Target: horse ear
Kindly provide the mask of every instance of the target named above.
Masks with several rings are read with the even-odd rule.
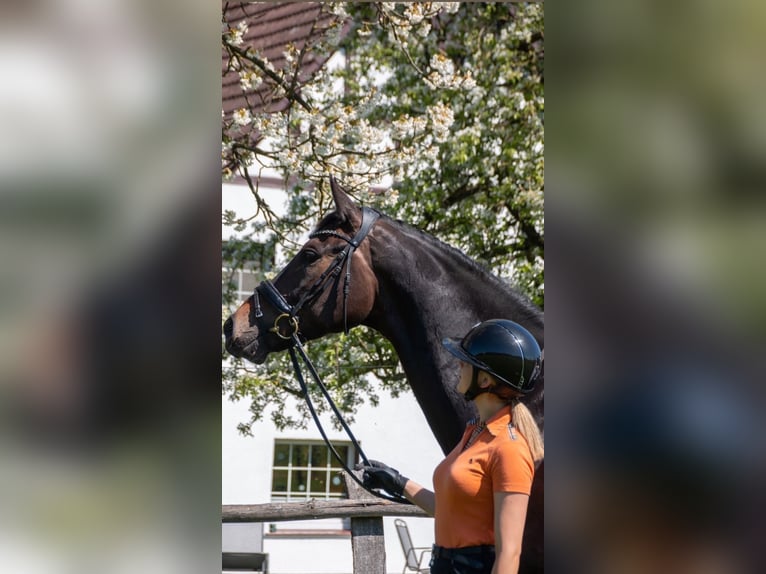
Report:
[[[351,223],[357,223],[360,219],[360,209],[352,199],[335,179],[332,175],[330,181],[331,190],[337,213]]]

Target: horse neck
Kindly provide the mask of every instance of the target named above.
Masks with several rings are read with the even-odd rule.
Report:
[[[509,318],[525,326],[537,336],[543,337],[541,313],[508,287],[481,269],[461,253],[431,237],[396,222],[386,219],[377,225],[371,243],[372,260],[378,282],[378,294],[373,310],[364,323],[378,331],[391,342],[397,352],[410,385],[442,449],[447,453],[460,439],[466,422],[475,415],[475,408],[455,391],[458,373],[455,361],[442,347],[441,342],[444,337],[461,337],[478,322],[492,318]]]

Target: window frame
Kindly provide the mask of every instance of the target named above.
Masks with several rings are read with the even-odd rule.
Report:
[[[255,288],[260,282],[263,273],[259,270],[242,267],[235,268],[224,266],[221,268],[224,276],[228,274],[228,280],[234,284],[233,291],[235,295],[237,304],[240,304],[247,300],[252,295]],[[244,289],[245,275],[252,275],[254,288]]]
[[[324,441],[308,439],[294,439],[274,438],[271,466],[270,497],[272,502],[300,502],[313,499],[318,500],[337,500],[348,499],[348,494],[341,475],[343,469],[337,462]],[[350,441],[333,441],[333,446],[340,452],[340,448],[346,448],[346,465],[351,469],[358,458],[353,445]],[[295,464],[294,447],[307,447],[308,455],[305,465]],[[312,477],[316,473],[323,473],[325,487],[323,492],[312,489]],[[286,472],[286,490],[275,490],[275,472]],[[293,484],[294,472],[305,472],[305,491],[299,490],[297,486]],[[323,447],[325,457],[325,464],[319,466],[313,459],[314,447]],[[277,449],[283,446],[288,447],[286,464],[277,464]],[[332,482],[335,474],[341,481],[334,484],[341,487],[341,492],[332,492]]]

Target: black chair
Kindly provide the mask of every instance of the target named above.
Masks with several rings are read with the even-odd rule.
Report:
[[[394,522],[405,556],[405,565],[402,574],[406,574],[408,570],[412,572],[430,574],[428,563],[423,561],[426,554],[431,552],[431,547],[414,547],[411,538],[406,522],[398,518]]]

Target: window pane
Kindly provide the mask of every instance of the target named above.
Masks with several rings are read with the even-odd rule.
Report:
[[[308,445],[293,445],[292,454],[292,466],[304,467],[308,466],[308,459],[309,449]]]
[[[311,448],[311,463],[312,467],[326,467],[327,463],[328,448],[324,445],[312,445]]]
[[[321,495],[324,495],[326,490],[327,475],[326,471],[312,471],[311,476],[311,492]]]
[[[344,461],[345,462],[347,461],[348,453],[348,446],[336,446],[335,449]],[[341,467],[340,463],[337,461],[334,455],[331,455],[331,466],[337,468]]]
[[[305,494],[307,490],[308,471],[300,471],[292,470],[292,480],[290,489],[291,493],[296,493]]]
[[[345,493],[345,486],[341,474],[333,471],[330,475],[330,492],[332,493],[341,494]]]
[[[274,470],[272,474],[272,492],[286,492],[288,489],[288,471],[284,470]]]
[[[331,454],[328,446],[317,441],[296,442],[282,440],[274,442],[271,497],[272,501],[293,500],[306,500],[311,497],[319,499],[336,499],[348,496],[342,476],[339,471],[341,466]],[[335,448],[346,462],[355,450],[350,444],[335,444]]]
[[[242,290],[248,292],[253,292],[258,283],[257,276],[252,271],[242,270]]]
[[[289,459],[289,444],[275,444],[274,459],[273,466],[287,466]]]

